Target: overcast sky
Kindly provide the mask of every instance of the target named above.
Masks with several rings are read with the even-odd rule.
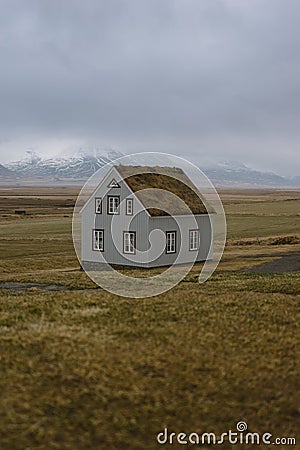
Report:
[[[27,149],[31,148],[43,154],[59,154],[77,150],[81,147],[114,148],[123,152],[160,151],[177,154],[197,162],[207,159],[239,160],[255,168],[273,170],[282,174],[300,174],[300,0],[18,0],[0,0],[0,163],[22,157]]]

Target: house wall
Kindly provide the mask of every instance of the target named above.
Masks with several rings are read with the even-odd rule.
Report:
[[[176,219],[172,217],[151,217],[149,220],[149,232],[158,228],[164,231],[164,232],[176,230],[177,232],[177,250],[176,254],[167,254],[165,251],[165,247],[162,248],[162,253],[155,261],[149,262],[149,267],[169,265],[174,263],[179,264],[184,264],[193,261],[203,261],[208,258],[212,258],[212,245],[211,247],[213,220],[213,215],[211,215],[211,222],[209,215],[199,215],[191,217],[185,216],[177,216]],[[195,229],[199,229],[200,237],[200,247],[198,251],[189,251],[189,230]]]
[[[148,235],[148,214],[138,200],[132,193],[128,186],[124,183],[115,169],[112,169],[94,193],[92,199],[87,203],[82,211],[82,261],[83,267],[85,261],[96,263],[106,263],[124,265],[142,265],[145,257],[143,253],[148,247],[148,240],[144,238]],[[123,255],[123,231],[136,231],[136,245],[137,249],[136,254],[129,254]],[[93,250],[92,234],[93,229],[104,229],[104,252],[96,251]],[[116,195],[120,196],[120,215],[107,215],[107,196]],[[129,216],[125,214],[126,208],[125,198],[133,198],[133,216]],[[102,214],[95,214],[95,198],[102,197]],[[108,184],[113,178],[120,183],[120,188],[107,188]]]
[[[147,267],[152,267],[170,265],[174,263],[184,264],[193,261],[202,261],[213,255],[210,251],[212,234],[211,223],[208,215],[188,216],[179,216],[175,218],[167,216],[159,217],[150,217],[139,201],[123,181],[117,171],[113,168],[106,177],[82,210],[82,265],[86,268],[92,268],[94,263],[98,263]],[[123,254],[123,231],[136,231],[136,254]],[[167,254],[165,250],[165,231],[177,231],[177,250],[175,254]],[[107,215],[107,195],[120,195],[120,215]],[[104,229],[104,252],[93,250],[92,229]],[[200,251],[189,251],[189,230],[199,228],[200,234]],[[126,198],[133,198],[133,217],[125,214]],[[102,197],[102,214],[95,214],[95,197]],[[120,183],[120,188],[107,188],[108,184],[113,178]],[[89,267],[85,262],[89,262]],[[148,250],[148,254],[144,254]]]

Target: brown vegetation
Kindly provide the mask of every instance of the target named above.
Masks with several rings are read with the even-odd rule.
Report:
[[[299,311],[300,273],[251,273],[243,271],[272,260],[279,255],[299,252],[299,209],[291,210],[286,206],[292,193],[255,192],[258,205],[264,201],[263,216],[242,215],[252,204],[248,196],[239,192],[225,193],[229,239],[222,262],[213,277],[201,286],[197,281],[201,265],[196,265],[184,281],[171,291],[154,298],[140,300],[121,298],[98,289],[80,268],[73,249],[71,234],[71,206],[57,206],[59,196],[52,192],[49,199],[31,191],[31,197],[45,198],[40,206],[26,206],[30,214],[21,218],[14,215],[15,202],[1,203],[5,210],[0,218],[0,282],[34,283],[25,290],[0,289],[0,450],[46,449],[73,450],[151,450],[157,447],[156,436],[165,426],[175,432],[215,432],[219,434],[235,427],[236,421],[245,420],[251,432],[272,433],[274,437],[295,436],[300,428],[299,393]],[[50,284],[64,287],[65,291],[50,291],[45,288]],[[65,192],[64,199],[75,199],[71,192]],[[235,446],[223,445],[228,450]],[[183,447],[173,444],[174,449]],[[55,202],[49,206],[48,200]]]

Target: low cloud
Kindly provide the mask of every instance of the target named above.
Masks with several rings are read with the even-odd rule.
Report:
[[[300,3],[296,0],[238,2],[231,0],[164,0],[121,0],[102,1],[96,0],[63,2],[56,0],[50,2],[6,0],[2,2],[0,24],[1,71],[0,76],[0,155],[3,162],[33,146],[43,152],[51,152],[51,143],[55,142],[52,152],[74,145],[114,146],[126,152],[151,150],[173,152],[189,158],[200,159],[209,153],[211,157],[237,159],[254,165],[294,174],[299,166],[300,72],[300,48],[299,31]]]

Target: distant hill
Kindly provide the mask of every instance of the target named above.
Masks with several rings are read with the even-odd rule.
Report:
[[[300,187],[300,176],[293,176],[295,177],[291,177],[291,180],[294,185],[298,187]]]
[[[56,158],[44,158],[34,152],[28,152],[24,159],[7,164],[6,166],[0,164],[0,181],[15,180],[20,184],[32,182],[65,183],[82,183],[107,163],[124,156],[124,154],[113,150],[104,152],[99,150],[91,154],[82,151],[70,157]],[[198,165],[217,187],[234,187],[239,188],[243,187],[256,188],[300,188],[300,176],[290,177],[281,176],[272,172],[265,172],[252,169],[244,164],[233,161],[223,161],[202,165],[198,161]]]
[[[290,178],[281,176],[272,172],[264,172],[252,169],[242,163],[238,163],[235,161],[225,161],[213,164],[207,167],[202,167],[203,172],[209,177],[212,182],[218,186],[239,187],[273,187],[277,188],[284,187],[300,187],[300,177],[296,177]]]

